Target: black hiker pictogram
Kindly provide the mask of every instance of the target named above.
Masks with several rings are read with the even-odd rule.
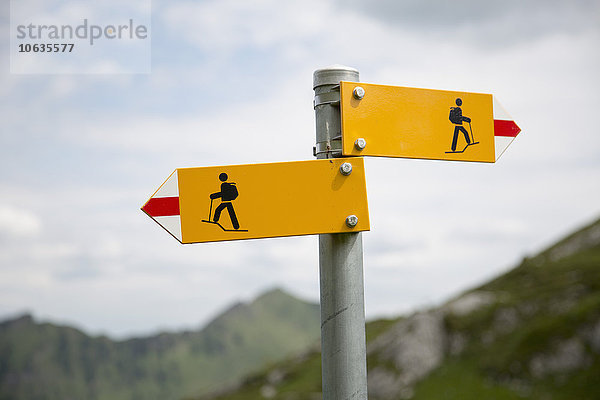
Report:
[[[458,107],[451,107],[450,109],[449,120],[455,125],[454,129],[453,138],[451,146],[451,151],[447,151],[446,153],[463,153],[469,146],[478,144],[480,142],[475,142],[472,131],[471,123],[471,119],[467,116],[463,116],[461,107],[462,103],[462,99],[457,98],[455,102]],[[464,136],[466,142],[466,146],[460,151],[456,151],[459,135],[460,132],[462,132]],[[471,134],[469,137],[469,132],[463,127],[463,122],[467,122],[469,125],[469,129]]]
[[[237,198],[239,194],[235,182],[227,182],[228,178],[228,174],[224,173],[219,174],[219,179],[221,182],[220,191],[210,194],[210,206],[208,220],[202,220],[202,222],[215,224],[225,231],[247,232],[247,230],[241,230],[232,202]],[[234,229],[227,229],[220,224],[219,221],[221,214],[224,209],[227,209],[232,225]],[[211,220],[212,209],[214,200],[221,198],[221,202],[216,208]]]

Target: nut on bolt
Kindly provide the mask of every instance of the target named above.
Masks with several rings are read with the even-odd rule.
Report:
[[[353,95],[355,99],[359,100],[363,99],[365,95],[365,91],[363,87],[358,86],[353,89]]]
[[[352,164],[348,162],[343,162],[345,163],[342,163],[339,169],[342,175],[343,175],[347,176],[351,174],[352,170]]]
[[[345,221],[347,226],[350,228],[354,228],[358,223],[358,217],[355,215],[348,215]]]
[[[363,138],[359,138],[355,141],[354,145],[355,144],[356,149],[361,150],[363,150],[366,146],[366,140]]]

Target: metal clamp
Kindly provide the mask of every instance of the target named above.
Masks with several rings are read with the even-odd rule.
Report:
[[[318,151],[317,152],[316,148],[313,148],[313,156],[315,156],[315,157],[320,154],[328,154],[332,156],[333,157],[339,157],[343,155],[342,150],[340,149],[333,149],[335,150],[330,149]],[[327,157],[330,158],[332,157]]]
[[[313,107],[316,108],[317,106],[329,104],[330,105],[336,106],[340,104],[340,91],[330,91],[323,93],[315,95],[313,103]]]
[[[316,156],[320,154],[329,154],[333,156],[342,156],[341,142],[342,137],[340,133],[332,138],[328,141],[320,142],[316,143],[316,146],[313,147],[313,156],[317,157]],[[335,144],[331,143],[335,142]]]

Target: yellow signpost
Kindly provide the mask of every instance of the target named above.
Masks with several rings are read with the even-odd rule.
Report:
[[[370,229],[363,158],[342,159],[337,159],[211,167],[187,168],[177,169],[141,209],[182,243],[193,243],[315,234],[365,231]]]
[[[340,82],[341,96],[342,151],[344,156],[378,156],[486,162],[495,162],[514,138],[520,130],[491,94],[485,94],[412,88],[349,82]]]
[[[363,156],[378,156],[485,162],[496,162],[521,130],[490,94],[421,89],[358,83],[358,71],[352,68],[336,65],[315,71],[313,81],[317,142],[313,152],[319,160],[176,169],[144,205],[141,209],[180,242],[193,243],[319,234],[319,265],[321,289],[322,379],[324,400],[343,398],[367,399],[366,355],[361,231],[370,230]]]

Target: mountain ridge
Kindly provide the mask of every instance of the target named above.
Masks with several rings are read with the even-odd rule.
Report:
[[[393,319],[369,321],[367,325],[367,360],[369,371],[369,398],[374,400],[443,398],[448,399],[480,398],[506,400],[529,398],[549,400],[594,399],[600,388],[596,378],[600,375],[600,220],[597,220],[523,261],[510,271],[450,299],[443,304]],[[84,398],[103,400],[202,398],[216,400],[271,399],[320,399],[319,305],[292,298],[276,287],[246,303],[238,302],[225,309],[201,329],[178,332],[162,332],[151,336],[114,341],[104,335],[91,337],[76,328],[37,321],[27,312],[0,323],[0,400]],[[286,347],[289,342],[296,344],[293,349]]]
[[[319,306],[296,298],[278,289],[267,292],[248,303],[237,303],[223,311],[201,329],[178,332],[164,332],[142,337],[114,340],[104,335],[92,336],[77,328],[45,322],[37,322],[31,314],[25,313],[0,323],[0,399],[52,399],[73,398],[122,400],[139,398],[175,399],[212,390],[221,385],[233,383],[251,369],[278,360],[318,340],[319,330]],[[282,304],[294,310],[288,315],[281,312]],[[293,314],[299,315],[305,325],[299,327]]]

